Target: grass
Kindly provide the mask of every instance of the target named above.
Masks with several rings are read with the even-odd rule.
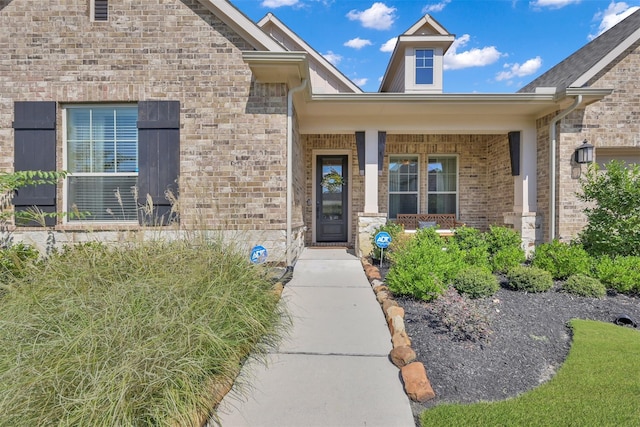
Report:
[[[422,426],[610,426],[640,426],[640,366],[640,331],[605,323],[585,320],[571,320],[574,340],[567,360],[553,379],[532,391],[511,399],[499,402],[486,402],[468,405],[454,404],[440,405],[421,414]]]
[[[0,298],[0,426],[57,425],[64,426],[200,426],[212,412],[217,387],[232,383],[243,359],[250,352],[264,352],[277,341],[283,319],[277,304],[278,298],[263,268],[249,265],[247,255],[215,243],[157,242],[112,248],[99,244],[86,244],[57,255],[4,287],[9,290]]]

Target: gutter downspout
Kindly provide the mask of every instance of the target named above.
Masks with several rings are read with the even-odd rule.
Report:
[[[292,222],[293,200],[293,150],[293,95],[304,88],[307,84],[308,79],[306,77],[300,85],[289,90],[287,98],[287,185],[286,218],[286,260],[287,270],[293,270],[292,249]]]
[[[556,221],[555,217],[556,213],[556,165],[556,126],[557,122],[561,120],[576,109],[578,105],[582,102],[582,95],[577,95],[572,105],[562,112],[557,116],[553,118],[549,126],[550,146],[550,210],[549,233],[549,241],[553,241],[555,239],[556,229],[555,225]]]

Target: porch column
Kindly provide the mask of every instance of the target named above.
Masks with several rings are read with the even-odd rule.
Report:
[[[365,154],[364,197],[364,213],[379,213],[378,198],[378,146],[378,133],[377,129],[365,129]]]
[[[537,239],[537,233],[539,229],[539,219],[536,214],[537,192],[537,135],[535,126],[519,129],[520,135],[519,175],[514,176],[514,196],[513,211],[505,213],[504,217],[505,223],[513,225],[514,229],[520,233],[522,238],[523,247],[529,255],[535,247],[535,243]]]

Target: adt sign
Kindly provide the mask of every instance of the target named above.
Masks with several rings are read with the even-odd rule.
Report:
[[[390,244],[392,240],[392,239],[389,233],[384,231],[380,231],[382,232],[377,233],[375,237],[375,242],[378,247],[382,249],[387,249]]]
[[[258,245],[253,248],[252,248],[251,252],[250,259],[252,263],[257,264],[265,262],[267,258],[267,249],[262,246]]]

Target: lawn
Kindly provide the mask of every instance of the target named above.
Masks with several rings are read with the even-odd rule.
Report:
[[[452,404],[440,405],[421,414],[422,427],[437,426],[600,426],[640,426],[640,344],[640,331],[611,324],[586,320],[572,320],[573,342],[568,358],[553,379],[532,391],[506,401],[480,403],[468,405]]]
[[[201,426],[211,413],[219,386],[232,383],[243,359],[251,351],[257,354],[270,348],[278,338],[282,319],[270,278],[263,268],[249,264],[248,256],[215,243],[174,241],[170,243],[156,242],[111,248],[100,244],[86,244],[53,256],[48,261],[26,266],[21,276],[2,283],[0,297],[0,425],[13,427],[44,425],[69,426]]]

